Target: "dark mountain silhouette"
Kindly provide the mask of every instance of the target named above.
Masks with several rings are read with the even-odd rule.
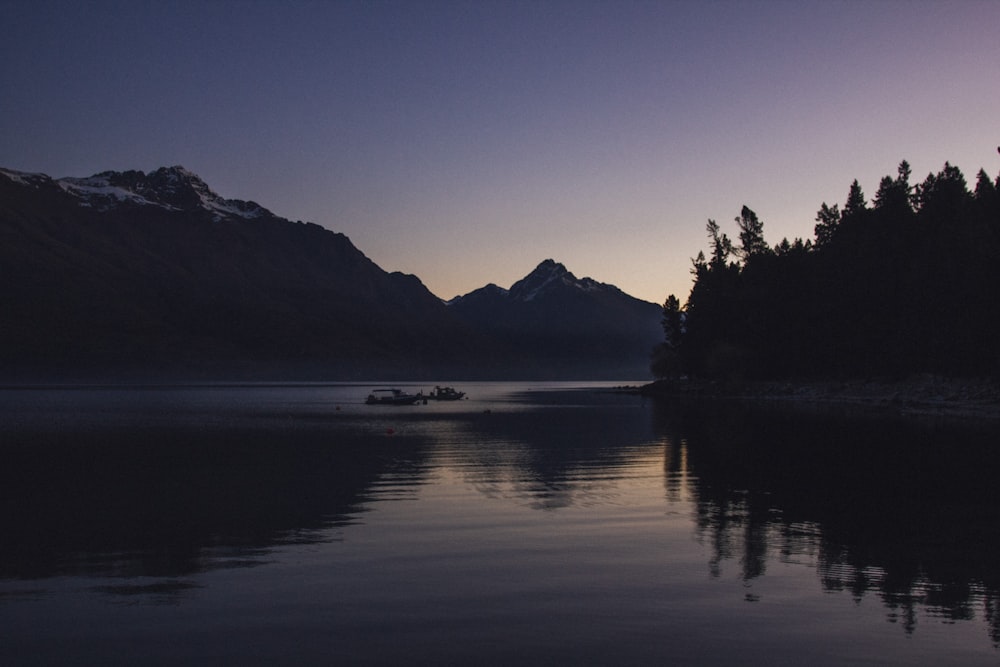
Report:
[[[41,175],[6,174],[0,181],[0,232],[3,236],[0,265],[6,313],[1,334],[4,366],[57,375],[69,369],[85,375],[102,375],[137,369],[185,376],[269,376],[284,368],[290,374],[320,377],[397,371],[404,375],[443,360],[462,360],[469,351],[460,324],[416,277],[383,271],[354,247],[346,237],[313,224],[291,223],[250,202],[224,200],[211,192],[201,179],[178,166],[151,172],[108,172],[86,179],[53,180]]]
[[[527,276],[514,284],[507,290],[491,284],[448,302],[449,306],[468,323],[506,345],[532,351],[546,366],[560,374],[572,374],[580,359],[586,359],[618,377],[640,377],[648,372],[648,354],[662,336],[660,306],[627,295],[616,287],[587,278],[579,279],[559,263],[547,258]]]
[[[140,379],[335,379],[391,377],[555,377],[573,370],[577,376],[609,377],[608,354],[548,363],[549,348],[532,348],[534,338],[513,336],[513,326],[498,330],[443,303],[414,276],[384,271],[354,246],[347,237],[311,223],[289,222],[253,202],[222,199],[194,174],[179,166],[150,171],[105,172],[91,177],[58,179],[0,168],[0,380]],[[639,349],[617,349],[639,369],[647,356],[649,344]],[[593,331],[578,328],[571,338],[589,338]],[[550,320],[576,322],[553,310]],[[566,339],[567,349],[591,349]],[[535,324],[543,328],[544,315],[538,310]]]

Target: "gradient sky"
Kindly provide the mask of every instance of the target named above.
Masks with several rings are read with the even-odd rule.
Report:
[[[685,300],[691,288],[690,259],[707,246],[705,223],[713,217],[732,238],[742,204],[756,210],[771,245],[786,237],[812,238],[815,214],[822,202],[842,204],[855,177],[869,199],[903,158],[912,163],[914,183],[951,161],[973,182],[980,167],[995,177],[1000,171],[1000,1],[702,2],[314,2],[294,1],[107,2],[0,0],[0,166],[59,177],[181,164],[199,175],[221,196],[256,201],[281,217],[312,221],[345,234],[383,269],[416,274],[442,299],[494,282],[506,288],[547,257],[562,262],[577,275],[615,284],[634,296],[659,303],[671,292]]]

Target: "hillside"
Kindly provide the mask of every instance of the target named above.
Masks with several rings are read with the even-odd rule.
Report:
[[[219,198],[199,177],[179,166],[149,172],[106,172],[86,178],[59,178],[0,169],[0,295],[5,307],[0,329],[0,375],[4,381],[118,379],[328,379],[440,377],[612,377],[622,368],[644,373],[650,345],[633,348],[627,336],[611,335],[606,321],[619,318],[617,301],[592,302],[590,311],[574,305],[573,298],[539,299],[528,309],[497,310],[492,320],[441,302],[415,276],[386,272],[357,249],[346,236],[311,223],[288,221],[252,202]],[[618,300],[642,303],[650,314],[657,307],[620,294]]]
[[[0,178],[0,273],[7,310],[0,338],[4,367],[26,373],[59,374],[68,368],[84,375],[152,370],[158,373],[215,377],[218,373],[253,376],[277,372],[315,376],[417,371],[424,364],[460,359],[469,352],[462,327],[416,277],[385,272],[355,248],[348,238],[314,224],[292,223],[249,202],[225,201],[213,196],[198,178],[178,167],[143,175],[137,172],[109,173],[65,183],[36,175]]]

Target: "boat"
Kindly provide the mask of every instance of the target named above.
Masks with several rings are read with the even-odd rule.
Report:
[[[448,401],[455,400],[459,400],[465,397],[465,393],[458,391],[451,387],[446,387],[436,386],[434,391],[430,392],[428,398],[435,400],[444,400]]]
[[[373,389],[366,399],[365,403],[369,405],[411,405],[421,401],[426,401],[426,397],[421,393],[415,394],[411,394],[395,388],[387,388],[385,389]]]

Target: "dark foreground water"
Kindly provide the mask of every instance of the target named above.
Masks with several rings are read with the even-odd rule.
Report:
[[[695,410],[565,385],[468,384],[469,401],[402,407],[369,407],[360,403],[371,387],[343,385],[0,390],[0,664],[358,664],[997,665],[1000,661],[1000,440],[990,429],[950,422],[905,421],[846,413],[786,413],[728,405]]]

